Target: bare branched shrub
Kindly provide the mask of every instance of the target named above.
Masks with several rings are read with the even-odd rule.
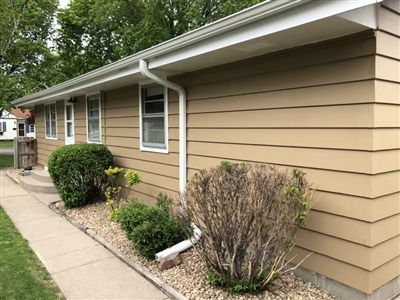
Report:
[[[284,272],[284,268],[288,263],[285,258],[295,244],[295,238],[296,230],[302,225],[310,210],[311,191],[302,171],[296,169],[290,174],[270,165],[252,164],[232,164],[228,162],[222,162],[220,166],[201,171],[194,176],[188,184],[184,195],[185,207],[183,217],[188,222],[194,222],[202,231],[202,236],[196,248],[206,264],[209,271],[209,282],[227,286],[233,291],[253,291],[265,288]]]

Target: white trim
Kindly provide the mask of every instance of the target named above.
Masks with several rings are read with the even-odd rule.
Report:
[[[102,97],[103,99],[102,94],[101,92],[97,92],[93,93],[89,93],[85,95],[86,115],[85,120],[86,118],[86,131],[87,143],[100,144],[102,144]],[[89,138],[89,128],[88,123],[89,119],[88,114],[88,97],[92,96],[94,95],[98,95],[99,107],[99,133],[100,131],[99,137],[99,141],[90,141]]]
[[[74,142],[71,144],[75,144],[76,143],[75,136],[75,114],[74,110],[75,106],[74,103],[70,103],[67,101],[65,101],[64,110],[64,117],[65,135],[65,145],[69,145],[71,143],[67,143],[67,122],[67,106],[71,106],[72,108],[72,112],[71,110],[72,116],[72,122],[73,138]]]
[[[35,133],[36,131],[36,129],[35,124],[30,124],[28,125],[29,129],[29,133]],[[33,131],[31,131],[31,129],[33,126]]]
[[[165,148],[161,148],[145,146],[143,144],[143,130],[142,107],[142,87],[154,85],[160,85],[159,83],[152,81],[146,81],[139,83],[139,125],[140,147],[140,151],[153,152],[167,154],[169,153],[169,125],[168,118],[169,120],[168,107],[168,88],[164,86],[164,130]]]
[[[58,123],[57,106],[57,102],[50,102],[52,103],[48,103],[44,104],[44,114],[45,132],[45,139],[52,140],[58,140]],[[55,106],[55,110],[56,132],[56,137],[48,136],[47,137],[47,132],[46,115],[46,106],[51,106],[49,105],[53,105]],[[51,119],[50,121],[50,132],[51,130]],[[51,114],[51,111],[50,112]]]
[[[274,0],[264,2],[217,21],[145,50],[60,84],[39,92],[14,100],[11,104],[18,105],[31,105],[45,101],[50,101],[56,97],[62,98],[71,93],[99,84],[120,78],[139,73],[138,63],[142,59],[151,60],[150,67],[154,68],[163,66],[168,72],[168,64],[177,61],[189,60],[194,56],[212,52],[218,47],[225,47],[260,37],[294,28],[315,21],[328,18],[343,13],[381,2],[383,0],[364,0],[354,1],[336,0],[322,1],[300,0]],[[219,38],[225,34],[229,39],[229,44],[218,43]],[[196,48],[195,50],[185,51],[189,48]]]

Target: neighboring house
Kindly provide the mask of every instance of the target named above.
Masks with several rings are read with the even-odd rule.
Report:
[[[219,164],[221,160],[260,162],[303,169],[316,187],[318,200],[306,228],[301,231],[294,253],[298,262],[312,250],[312,255],[303,263],[299,273],[309,280],[346,299],[384,299],[400,292],[400,1],[341,1],[306,1],[272,1],[261,4],[86,74],[37,93],[15,100],[14,105],[36,107],[36,116],[39,164],[46,165],[50,154],[55,148],[72,143],[103,143],[111,150],[118,165],[138,170],[144,182],[136,188],[136,195],[144,201],[153,203],[156,195],[161,191],[175,194],[184,189],[185,183],[200,169]]]
[[[35,124],[30,123],[29,120],[31,116],[31,111],[28,109],[22,110],[17,108],[15,109],[11,109],[11,114],[13,114],[17,119],[17,136],[20,137],[31,137],[35,138],[36,137],[35,128]]]
[[[30,116],[30,110],[23,111],[19,109],[12,109],[9,111],[4,111],[0,119],[0,140],[12,140],[16,137],[31,137],[36,138],[35,129],[35,124],[29,124],[27,121]]]
[[[17,135],[17,118],[13,115],[6,111],[4,111],[2,115],[0,117],[0,140],[13,140]]]

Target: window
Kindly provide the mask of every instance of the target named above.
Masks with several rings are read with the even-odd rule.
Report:
[[[149,85],[141,87],[140,111],[141,115],[141,150],[147,150],[166,153],[167,149],[167,103],[165,95],[166,88],[160,85]]]
[[[101,143],[101,115],[100,94],[95,94],[97,95],[93,95],[87,96],[87,130],[88,142],[99,143]]]
[[[6,132],[6,122],[0,122],[0,131],[1,133]]]
[[[35,131],[35,125],[34,124],[30,124],[29,127],[29,133],[34,133]]]
[[[57,137],[57,120],[56,109],[56,105],[54,102],[53,104],[45,105],[45,130],[46,138],[50,138],[56,139]]]
[[[25,132],[26,130],[25,123],[18,123],[18,137],[25,137]]]

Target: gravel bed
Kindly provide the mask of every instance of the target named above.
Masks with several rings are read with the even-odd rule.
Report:
[[[155,275],[169,284],[188,298],[192,300],[202,300],[210,299],[223,300],[227,299],[240,300],[254,299],[261,300],[285,300],[328,299],[335,299],[333,296],[311,284],[300,279],[290,272],[285,274],[282,279],[274,282],[270,290],[254,295],[250,294],[240,295],[232,295],[221,289],[212,286],[204,280],[204,275],[205,269],[201,261],[196,252],[192,249],[182,253],[183,264],[168,270],[160,271],[156,261],[149,261],[140,256],[132,247],[131,243],[125,236],[124,232],[120,229],[119,224],[108,220],[109,209],[104,202],[94,204],[79,208],[64,210],[62,202],[57,202],[56,207],[64,211],[65,214],[79,223],[89,228],[126,255],[143,266],[147,268]]]

